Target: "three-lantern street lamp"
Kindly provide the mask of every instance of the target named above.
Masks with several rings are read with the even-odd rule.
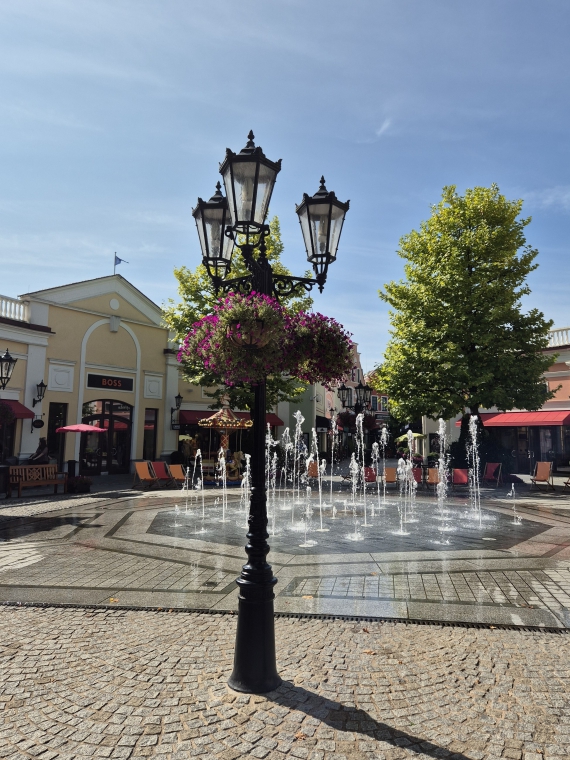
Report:
[[[222,194],[219,181],[213,196],[206,202],[200,198],[192,212],[196,222],[204,264],[216,292],[254,292],[279,298],[311,290],[316,284],[322,293],[330,264],[335,261],[340,237],[349,202],[344,203],[326,189],[323,176],[315,196],[304,194],[301,203],[296,206],[307,254],[316,278],[302,278],[274,273],[266,255],[265,240],[270,231],[266,218],[277,175],[281,169],[281,161],[271,162],[253,141],[255,136],[250,131],[246,146],[237,154],[227,149],[225,159],[220,165],[226,196]],[[237,581],[240,590],[234,664],[229,684],[234,690],[251,693],[263,693],[275,689],[281,682],[276,666],[274,624],[274,587],[276,580],[266,559],[270,548],[268,544],[265,466],[265,435],[266,385],[265,381],[253,385],[254,403],[251,411],[253,419],[252,485],[246,549],[247,560]],[[237,325],[228,327],[228,338],[246,349],[259,351],[266,343],[263,320],[259,320],[255,328],[246,333]],[[233,251],[236,246],[239,250],[249,274],[244,277],[229,279]]]
[[[353,409],[356,415],[357,414],[365,412],[370,408],[372,388],[359,382],[353,389],[347,387],[344,383],[337,389],[337,393],[341,401],[344,409]],[[355,404],[349,404],[348,402],[351,390],[354,390],[355,396]]]

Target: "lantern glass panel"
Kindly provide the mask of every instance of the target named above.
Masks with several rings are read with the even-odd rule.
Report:
[[[234,161],[231,165],[233,169],[233,179],[229,164],[224,176],[224,182],[228,199],[233,225],[246,224],[254,220],[253,215],[253,202],[256,168],[256,162],[252,161]]]
[[[307,254],[307,260],[311,262],[312,252],[311,235],[308,214],[308,206],[305,204],[298,212],[299,219]]]
[[[260,163],[258,182],[257,195],[254,221],[260,224],[264,223],[268,212],[270,200],[272,195],[277,173],[274,169]]]
[[[203,258],[207,257],[209,252],[209,248],[208,244],[206,240],[202,215],[203,213],[201,210],[195,217],[197,230],[198,232],[200,245]]]
[[[328,252],[330,255],[331,260],[335,260],[345,215],[346,211],[332,204],[332,209],[330,225],[330,229],[329,248]]]
[[[329,214],[330,204],[326,203],[310,204],[309,211],[310,225],[313,245],[312,248],[312,256],[324,256],[328,253],[329,231]]]

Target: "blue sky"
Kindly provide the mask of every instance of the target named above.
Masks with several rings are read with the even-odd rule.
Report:
[[[315,294],[315,308],[342,321],[360,344],[365,369],[379,361],[388,336],[388,311],[376,294],[384,282],[402,276],[402,260],[395,254],[399,238],[427,218],[444,185],[456,184],[459,189],[496,182],[508,198],[522,198],[533,222],[527,229],[527,240],[540,251],[540,269],[529,278],[533,291],[525,305],[540,307],[558,328],[570,324],[568,300],[570,223],[569,133],[570,5],[567,0],[250,0],[80,0],[2,0],[0,10],[0,294],[9,295],[112,273],[113,251],[130,262],[117,270],[159,304],[175,295],[174,266],[198,264],[199,248],[191,211],[197,196],[211,196],[226,146],[239,151],[250,128],[270,159],[284,159],[270,209],[281,218],[286,264],[299,275],[305,270],[305,253],[294,208],[304,192],[315,193],[321,173],[342,200],[351,200],[336,264],[331,267],[324,295]]]

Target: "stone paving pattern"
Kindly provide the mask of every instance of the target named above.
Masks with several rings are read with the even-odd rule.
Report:
[[[278,690],[262,697],[233,693],[225,684],[231,669],[236,616],[218,614],[4,607],[0,609],[0,758],[55,760],[90,758],[159,758],[163,760],[259,758],[269,760],[373,760],[428,758],[538,760],[559,759],[570,756],[570,634],[561,633],[359,621],[280,618],[276,620],[278,664],[284,683]]]
[[[570,626],[570,515],[563,510],[536,503],[519,507],[524,520],[540,527],[535,536],[528,530],[510,550],[496,550],[496,543],[488,539],[483,548],[418,551],[362,551],[357,543],[347,541],[344,554],[295,555],[274,550],[269,554],[277,579],[276,611],[438,621],[556,627]],[[199,535],[191,537],[159,535],[149,530],[161,513],[167,523],[187,519],[172,512],[175,496],[156,493],[82,503],[49,514],[14,518],[0,526],[0,601],[95,604],[228,610],[237,609],[236,578],[245,559],[243,547],[202,540]],[[486,503],[493,514],[511,512],[498,498]],[[208,494],[207,510],[216,526],[216,493]],[[230,504],[231,518],[236,520],[235,505]],[[431,502],[421,508],[432,509]]]

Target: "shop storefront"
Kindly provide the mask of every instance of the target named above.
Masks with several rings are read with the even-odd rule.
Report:
[[[533,412],[482,413],[481,418],[492,439],[502,447],[510,452],[513,459],[513,470],[519,473],[533,473],[536,461],[552,461],[554,472],[559,468],[564,468],[570,466],[570,410],[546,411]]]

